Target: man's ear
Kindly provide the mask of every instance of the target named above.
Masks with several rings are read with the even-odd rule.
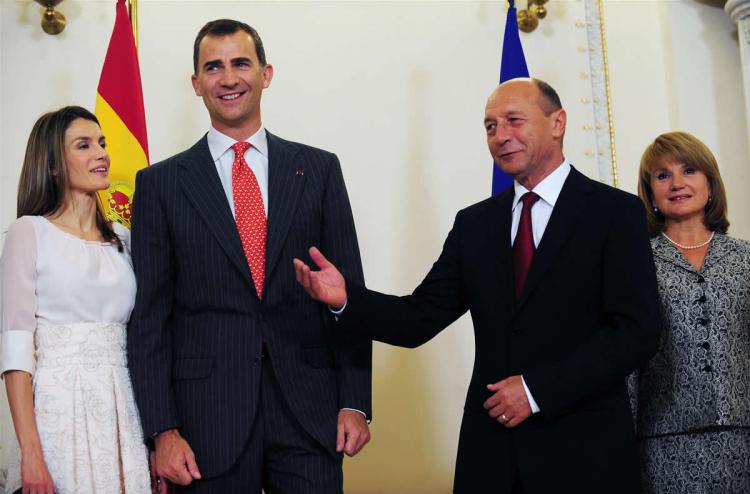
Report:
[[[564,109],[559,109],[551,115],[553,122],[553,136],[558,138],[564,136],[567,120],[567,115]]]
[[[195,92],[196,96],[202,96],[198,82],[198,78],[196,74],[192,74],[194,75],[191,75],[191,83]]]
[[[263,86],[264,89],[269,87],[272,79],[273,77],[273,66],[270,64],[266,64],[263,68],[263,77],[264,81]]]

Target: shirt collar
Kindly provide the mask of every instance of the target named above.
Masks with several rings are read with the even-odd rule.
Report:
[[[533,190],[543,200],[552,207],[554,207],[567,177],[570,173],[571,167],[570,163],[565,159],[557,168],[540,182]],[[512,210],[515,210],[523,195],[529,191],[522,185],[514,180],[514,199],[512,205]]]
[[[212,158],[216,161],[229,150],[236,141],[230,137],[220,132],[211,125],[207,134],[207,141]],[[268,156],[268,150],[267,133],[262,125],[257,132],[246,140],[259,152],[267,158]]]

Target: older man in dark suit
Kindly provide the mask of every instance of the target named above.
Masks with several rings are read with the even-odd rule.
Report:
[[[193,87],[209,111],[211,130],[190,149],[139,172],[136,183],[132,239],[138,293],[128,332],[129,365],[145,435],[154,439],[156,473],[179,485],[177,492],[202,492],[333,493],[342,491],[342,452],[354,456],[370,438],[367,422],[371,412],[371,344],[347,341],[327,329],[333,317],[305,294],[295,281],[292,259],[304,255],[309,244],[322,244],[348,277],[362,284],[362,271],[353,220],[338,160],[334,154],[276,137],[262,127],[260,104],[262,92],[270,84],[274,70],[266,61],[261,39],[252,27],[234,20],[216,20],[203,27],[195,40]]]
[[[344,276],[316,248],[309,251],[321,271],[311,271],[303,261],[295,261],[298,280],[313,297],[343,311],[339,314],[339,328],[395,345],[413,347],[426,342],[468,310],[475,328],[476,357],[461,429],[454,487],[456,493],[638,493],[639,487],[638,459],[625,382],[626,375],[655,352],[658,340],[655,271],[648,240],[644,210],[638,198],[586,178],[569,164],[561,151],[567,116],[555,91],[543,81],[518,78],[498,86],[487,102],[484,121],[489,149],[496,163],[516,180],[512,189],[460,211],[440,256],[422,283],[407,297],[394,297],[365,289],[357,280]]]

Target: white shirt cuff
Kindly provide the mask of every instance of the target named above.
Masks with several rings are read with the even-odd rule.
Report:
[[[336,320],[338,320],[338,318],[343,312],[346,308],[348,302],[348,298],[340,309],[336,310],[329,306],[329,309],[331,313],[335,316]]]
[[[530,392],[523,377],[524,376],[521,376],[524,389],[527,399],[531,408],[532,414],[539,413],[540,409]]]
[[[341,410],[345,410],[354,411],[359,413],[363,415],[366,420],[367,423],[369,424],[371,421],[367,419],[367,415],[362,411],[357,409],[343,407]]]
[[[8,371],[15,370],[25,371],[33,375],[35,366],[34,351],[34,332],[27,330],[7,330],[2,333],[2,339],[0,351],[0,375]]]

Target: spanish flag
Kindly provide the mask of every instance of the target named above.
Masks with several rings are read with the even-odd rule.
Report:
[[[95,112],[106,140],[111,161],[110,174],[110,187],[106,192],[102,192],[102,201],[108,220],[119,222],[129,228],[131,216],[131,203],[134,187],[136,172],[149,164],[144,106],[138,59],[132,27],[124,0],[117,0],[115,23],[103,66],[96,97]]]

